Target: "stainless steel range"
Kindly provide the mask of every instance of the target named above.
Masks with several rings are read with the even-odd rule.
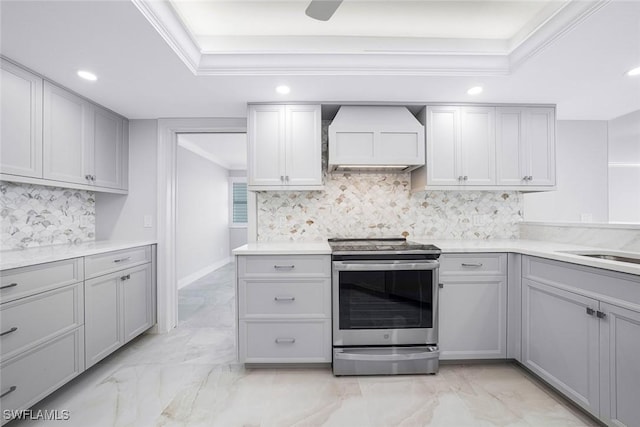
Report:
[[[387,239],[328,239],[332,250],[333,334],[333,375],[356,375],[437,373],[439,364],[438,335],[437,328],[438,272],[441,250],[435,246],[410,242],[400,238]]]

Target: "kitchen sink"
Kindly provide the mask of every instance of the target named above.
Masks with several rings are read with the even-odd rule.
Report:
[[[640,264],[640,256],[636,257],[631,254],[625,254],[623,255],[619,254],[587,252],[577,252],[567,251],[564,253],[569,253],[575,255],[601,259],[605,260],[621,262],[636,264]]]

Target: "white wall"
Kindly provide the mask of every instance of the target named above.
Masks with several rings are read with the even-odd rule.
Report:
[[[229,241],[228,170],[178,145],[177,154],[176,259],[176,270],[179,288],[185,286],[230,261]]]
[[[157,236],[156,232],[157,210],[157,120],[130,120],[129,125],[129,191],[128,196],[102,193],[96,193],[96,240],[108,239],[119,240],[155,240]],[[144,215],[152,215],[152,227],[148,228],[143,227]]]
[[[557,171],[557,191],[524,194],[524,221],[579,222],[582,214],[591,214],[593,222],[608,222],[607,121],[557,121],[556,157]]]
[[[609,221],[614,222],[625,222],[640,223],[640,110],[634,112],[609,121]]]

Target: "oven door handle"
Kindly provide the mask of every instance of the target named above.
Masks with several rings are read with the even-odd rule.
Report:
[[[439,262],[434,260],[409,260],[403,261],[398,261],[333,261],[333,269],[340,271],[346,270],[359,271],[389,271],[412,270],[436,270],[439,266]]]
[[[391,352],[384,354],[368,354],[362,351],[350,352],[349,349],[343,349],[334,351],[334,359],[360,361],[397,361],[416,360],[438,358],[439,356],[439,351],[437,347],[426,347],[428,348],[417,349],[414,351],[400,352],[402,353]]]

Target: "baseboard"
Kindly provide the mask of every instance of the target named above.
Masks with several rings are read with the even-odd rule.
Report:
[[[219,268],[233,261],[233,257],[227,257],[205,267],[183,278],[178,280],[178,289],[180,289],[191,284],[210,273]]]

